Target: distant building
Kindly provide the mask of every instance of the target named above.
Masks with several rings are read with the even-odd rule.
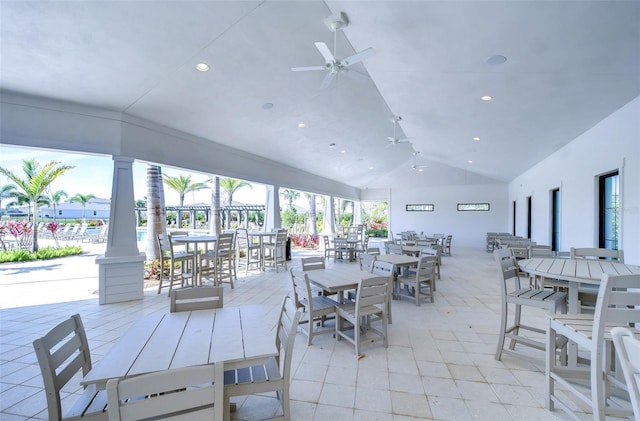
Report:
[[[108,220],[110,216],[110,199],[93,198],[86,205],[84,212],[86,219],[103,219]],[[55,219],[82,219],[83,215],[83,206],[79,203],[66,201],[58,205],[55,210],[56,214]],[[53,219],[54,215],[54,211],[53,206],[43,206],[39,208],[39,216],[42,218],[48,218]]]

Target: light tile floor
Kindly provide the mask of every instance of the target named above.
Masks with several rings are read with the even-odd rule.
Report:
[[[499,324],[497,274],[492,255],[482,250],[455,249],[453,256],[443,258],[442,279],[437,285],[435,303],[424,302],[419,308],[411,300],[393,301],[393,323],[389,327],[389,347],[385,349],[380,342],[363,346],[364,357],[358,360],[352,346],[344,341],[336,342],[330,334],[316,337],[312,346],[307,348],[305,336],[300,332],[296,338],[292,365],[291,402],[293,420],[537,420],[570,419],[563,411],[548,412],[545,406],[543,354],[538,351],[530,350],[531,361],[504,355],[501,362],[493,359]],[[46,403],[41,378],[31,341],[71,314],[79,312],[87,329],[94,366],[131,323],[143,314],[169,311],[166,292],[158,296],[155,289],[146,290],[144,300],[100,306],[97,301],[97,271],[94,255],[47,262],[0,265],[0,420],[46,419]],[[265,273],[253,272],[246,276],[241,272],[233,290],[225,286],[225,306],[259,303],[263,305],[271,326],[275,326],[282,297],[292,291],[288,272],[271,270]],[[274,415],[279,410],[275,396],[250,396],[238,401],[238,410],[232,416],[239,420],[258,419]],[[535,319],[533,323],[543,323],[545,313],[532,309],[525,314]],[[349,270],[358,271],[358,265],[354,263],[329,262]],[[294,249],[293,266],[297,265],[298,251]],[[590,420],[591,414],[581,413],[581,418]],[[65,392],[73,400],[74,389]]]

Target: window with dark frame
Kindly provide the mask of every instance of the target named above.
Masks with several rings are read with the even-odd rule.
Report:
[[[555,189],[551,190],[551,243],[553,251],[560,251],[560,199],[561,201],[560,192],[560,188]]]
[[[619,220],[620,195],[619,188],[619,173],[616,169],[616,171],[603,175],[599,177],[599,247],[609,249],[618,250]]]
[[[528,195],[527,200],[527,238],[531,239],[532,231],[532,197]]]
[[[512,217],[513,215],[512,223],[512,235],[516,236],[516,201],[513,201],[512,204]]]

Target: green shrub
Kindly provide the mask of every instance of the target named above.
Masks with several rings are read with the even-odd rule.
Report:
[[[36,254],[36,258],[43,260],[74,255],[81,254],[83,249],[79,246],[72,246],[68,245],[61,248],[50,247],[46,247],[40,248]]]
[[[47,247],[40,248],[37,253],[32,253],[31,251],[23,250],[0,251],[0,263],[15,262],[38,260],[43,260],[81,254],[83,249],[79,246],[66,246],[61,248]]]
[[[11,262],[19,262],[24,261],[35,260],[35,255],[29,251],[25,250],[17,249],[19,250],[1,251],[0,254],[0,263]]]

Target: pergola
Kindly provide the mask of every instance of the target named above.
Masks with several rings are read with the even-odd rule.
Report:
[[[257,213],[265,211],[265,205],[234,205],[221,207],[222,224],[226,229],[230,229],[231,216],[233,212],[237,212],[239,223],[244,221],[244,227],[248,228],[250,212],[257,212],[255,223],[259,226],[263,226]],[[189,226],[192,230],[196,228],[196,212],[204,212],[205,216],[205,222],[208,223],[210,219],[211,206],[203,205],[191,205],[187,206],[165,206],[166,212],[189,212]],[[142,214],[147,212],[147,207],[135,207],[137,226],[141,226],[141,218]]]

